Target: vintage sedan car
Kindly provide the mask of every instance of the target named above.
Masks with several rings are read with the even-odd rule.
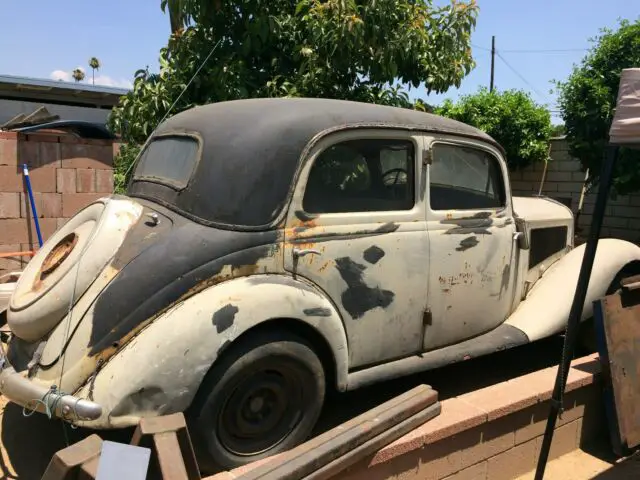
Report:
[[[289,449],[307,438],[319,417],[327,389],[345,391],[531,342],[564,332],[584,249],[573,247],[574,219],[571,210],[553,199],[512,197],[503,149],[490,137],[475,128],[438,116],[404,109],[324,99],[257,99],[219,103],[190,109],[164,121],[142,148],[126,196],[116,195],[95,202],[78,213],[46,242],[21,275],[9,305],[8,323],[12,332],[0,378],[0,391],[13,402],[42,411],[47,403],[54,414],[78,425],[99,429],[129,427],[145,417],[185,411],[204,460],[229,468]],[[599,244],[583,316],[586,322],[592,315],[592,301],[604,295],[622,274],[640,270],[640,247],[624,241],[604,238]]]

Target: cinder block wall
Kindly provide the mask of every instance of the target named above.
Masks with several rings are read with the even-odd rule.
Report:
[[[21,134],[10,132],[0,132],[0,252],[24,251],[36,248],[38,242],[22,168],[24,162],[28,166],[41,232],[44,240],[82,208],[95,199],[111,193],[113,189],[113,158],[114,146],[111,141],[82,139],[67,134],[47,133]],[[21,269],[30,257],[0,258],[0,275],[7,271]]]
[[[579,200],[585,175],[581,170],[580,162],[569,155],[567,142],[562,139],[552,141],[551,157],[542,191],[542,194],[565,202],[576,214],[579,204]],[[628,240],[636,243],[640,242],[640,193],[630,195],[619,196],[615,199],[609,199],[601,236],[618,238]],[[538,194],[544,168],[544,164],[537,164],[523,171],[514,171],[510,173],[513,195],[528,196]],[[597,191],[586,194],[582,212],[579,218],[579,227],[586,236],[591,222]]]

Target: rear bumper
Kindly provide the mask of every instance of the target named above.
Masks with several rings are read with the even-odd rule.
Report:
[[[71,420],[94,420],[100,417],[102,413],[102,406],[94,402],[76,397],[72,395],[58,393],[55,386],[48,387],[30,380],[19,373],[8,363],[4,353],[4,345],[0,345],[0,393],[12,402],[29,409],[44,413],[48,410],[56,417]]]

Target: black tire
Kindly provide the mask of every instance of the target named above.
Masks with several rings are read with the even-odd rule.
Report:
[[[217,466],[228,470],[290,449],[306,440],[312,431],[322,410],[325,394],[325,376],[322,363],[308,342],[294,334],[284,331],[262,331],[255,335],[251,335],[230,346],[207,374],[199,390],[189,414],[189,418],[201,466],[206,470]]]

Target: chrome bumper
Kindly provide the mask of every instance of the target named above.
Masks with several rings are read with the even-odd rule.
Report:
[[[96,420],[102,415],[102,406],[91,401],[78,398],[72,395],[58,393],[54,387],[50,388],[31,381],[19,373],[7,362],[4,352],[4,345],[0,345],[0,393],[12,402],[34,411],[47,414],[47,408],[53,416],[70,420]]]

